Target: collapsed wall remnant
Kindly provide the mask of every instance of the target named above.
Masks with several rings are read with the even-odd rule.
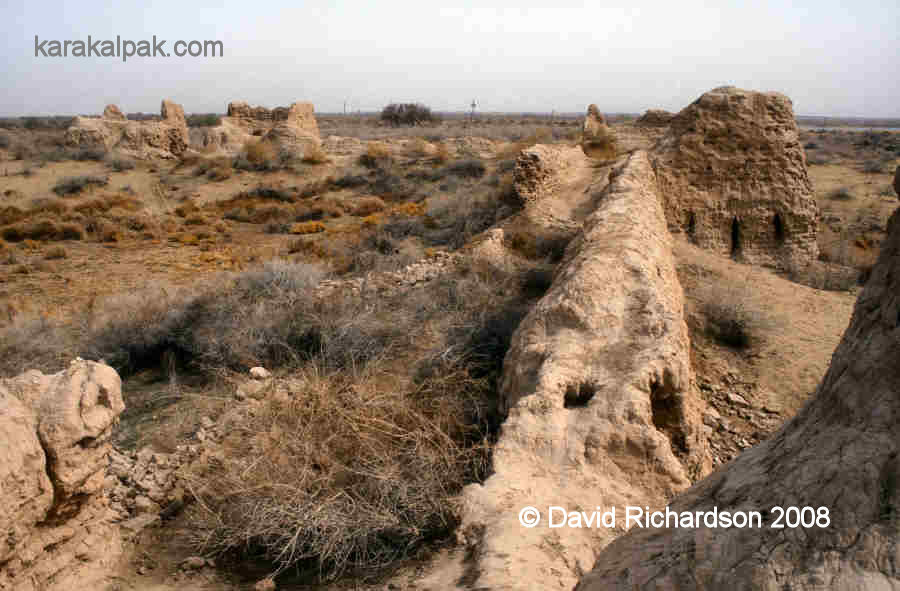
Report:
[[[221,151],[231,155],[239,153],[247,143],[255,139],[269,141],[281,149],[295,156],[301,157],[314,147],[321,147],[319,132],[312,103],[306,102],[296,102],[288,107],[277,107],[271,110],[263,107],[251,107],[248,103],[241,101],[234,101],[228,104],[226,117],[221,118],[220,124],[205,131],[203,142],[204,146],[211,151]]]
[[[128,121],[116,105],[107,105],[101,117],[75,117],[71,126],[67,129],[65,137],[66,144],[72,147],[98,149],[108,153],[113,151],[139,158],[159,157],[164,158],[175,158],[184,153],[189,143],[188,129],[182,106],[168,100],[163,100],[161,106],[161,121]]]
[[[699,246],[756,263],[776,265],[807,264],[818,256],[817,235],[818,210],[812,189],[790,99],[781,94],[747,91],[732,87],[720,87],[704,94],[672,119],[669,129],[651,152],[651,160],[656,173],[670,229],[673,233],[682,233]]]
[[[471,552],[470,588],[525,589],[572,586],[592,566],[596,552],[621,531],[621,518],[614,529],[598,527],[548,529],[549,505],[589,512],[617,507],[621,517],[624,505],[659,503],[690,484],[689,477],[709,470],[708,453],[699,429],[699,400],[693,389],[682,291],[676,275],[668,230],[646,152],[635,152],[607,187],[597,210],[585,220],[582,232],[570,245],[551,288],[519,325],[504,363],[500,398],[507,415],[493,454],[493,474],[482,484],[469,485],[464,492],[464,513],[459,533]],[[537,527],[527,528],[520,523],[519,511],[529,506],[539,509],[542,517]]]
[[[112,524],[104,489],[112,429],[124,407],[121,394],[121,382],[115,370],[102,364],[76,359],[63,371],[49,376],[33,369],[11,379],[0,379],[0,503],[0,588],[24,591],[67,591],[71,589],[101,588],[110,575],[112,566],[122,552],[118,531]]]
[[[577,587],[578,591],[731,589],[737,591],[764,589],[894,590],[900,588],[900,441],[897,430],[900,419],[900,330],[900,212],[895,212],[888,225],[888,233],[876,265],[857,301],[851,322],[832,358],[831,366],[809,403],[772,438],[740,455],[728,466],[691,488],[671,504],[672,511],[760,511],[763,515],[762,527],[734,528],[668,528],[636,529],[607,548],[599,557],[595,568]]]
[[[569,172],[588,163],[581,149],[577,147],[556,145],[537,144],[523,150],[518,156],[513,173],[514,193],[522,204],[526,204],[550,197],[561,189]]]
[[[670,124],[675,115],[668,111],[660,109],[649,109],[635,121],[635,125],[646,127],[664,127]]]
[[[615,137],[605,118],[599,111],[597,105],[591,104],[588,108],[583,124],[581,146],[585,154],[591,157],[601,159],[613,159],[616,155],[616,144]]]

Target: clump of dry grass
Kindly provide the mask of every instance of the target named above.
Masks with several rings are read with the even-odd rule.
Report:
[[[751,288],[749,283],[728,286],[712,282],[702,293],[702,303],[700,311],[705,321],[705,330],[707,335],[720,344],[738,350],[747,349],[758,341],[764,334],[772,329],[773,322],[770,316],[755,303],[749,291]]]
[[[327,154],[320,144],[314,144],[307,148],[302,159],[302,162],[313,165],[319,165],[328,163],[332,160],[328,158]]]
[[[262,171],[269,171],[277,169],[280,163],[278,152],[274,144],[265,140],[251,140],[246,143],[241,153],[234,162],[234,167],[240,169]]]
[[[67,252],[64,247],[58,245],[48,249],[44,256],[45,260],[63,259],[68,257]]]
[[[352,205],[351,213],[353,216],[364,217],[386,210],[386,205],[383,200],[378,197],[372,196],[364,196],[354,200],[351,205]]]
[[[367,146],[366,151],[358,157],[359,164],[368,168],[382,168],[387,166],[394,160],[390,148],[387,144],[380,142],[370,142]]]
[[[292,224],[289,229],[290,233],[300,235],[325,232],[326,228],[323,223],[316,221],[310,221],[306,222],[300,222]]]
[[[66,177],[62,179],[53,186],[53,192],[60,196],[65,196],[76,195],[89,188],[106,186],[108,183],[108,179],[97,176],[85,175],[76,177]]]

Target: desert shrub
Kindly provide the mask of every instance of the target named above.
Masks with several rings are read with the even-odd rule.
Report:
[[[27,160],[33,158],[38,152],[32,144],[22,141],[18,141],[12,145],[10,149],[10,154],[14,160]]]
[[[444,164],[450,160],[450,155],[449,150],[445,143],[441,142],[436,145],[436,150],[434,158],[436,164]]]
[[[808,164],[818,166],[829,164],[832,161],[824,155],[820,154],[810,154],[807,159]]]
[[[371,169],[389,166],[393,159],[389,146],[380,142],[370,142],[367,146],[366,151],[360,155],[358,161],[361,165]]]
[[[470,178],[474,179],[481,178],[486,173],[486,168],[483,162],[477,159],[464,159],[452,163],[446,166],[444,170],[447,174],[462,178]]]
[[[232,169],[230,164],[223,166],[219,166],[209,169],[206,174],[207,179],[214,182],[230,179],[232,175]]]
[[[85,175],[74,177],[66,177],[57,182],[53,188],[53,192],[61,196],[66,196],[80,194],[85,188],[96,187],[102,187],[108,185],[108,179],[96,176]]]
[[[843,187],[842,188],[838,188],[831,191],[826,195],[827,198],[832,200],[847,201],[854,199],[854,196],[848,187]]]
[[[295,200],[294,194],[285,189],[267,184],[262,184],[249,191],[240,193],[238,196],[239,198],[244,197],[258,198],[283,202],[291,202]]]
[[[351,211],[352,215],[362,217],[383,211],[386,207],[386,206],[383,200],[377,197],[371,196],[364,196],[353,201]]]
[[[99,162],[104,160],[106,156],[105,150],[98,148],[81,148],[71,151],[71,159],[78,161],[95,161]]]
[[[803,147],[807,150],[816,149],[817,149],[821,146],[815,142],[806,142]]]
[[[263,140],[251,140],[244,147],[240,155],[235,159],[234,168],[242,170],[265,171],[271,171],[277,169],[280,164],[279,155],[274,145],[270,142]]]
[[[408,554],[427,540],[447,535],[459,520],[456,496],[464,484],[484,478],[489,450],[486,440],[498,424],[496,384],[512,334],[528,307],[521,300],[498,296],[504,287],[474,271],[464,276],[436,280],[411,297],[390,295],[367,303],[336,295],[321,300],[324,306],[315,313],[316,338],[307,337],[316,353],[302,369],[293,373],[292,396],[266,398],[253,414],[238,414],[228,426],[228,453],[223,462],[199,465],[191,477],[201,501],[190,508],[191,528],[200,550],[211,553],[240,552],[270,559],[276,572],[293,566],[311,568],[326,578],[349,567],[372,568]],[[408,359],[395,357],[408,349],[409,333],[420,330],[425,322],[441,333],[430,348]]]
[[[0,236],[8,242],[39,241],[70,240],[81,240],[85,236],[82,228],[76,224],[71,223],[57,224],[47,219],[5,227],[0,232]]]
[[[438,118],[432,113],[430,108],[420,103],[391,103],[383,108],[380,116],[381,120],[393,126],[399,126],[403,125],[412,126],[428,123],[438,122]]]
[[[571,239],[571,234],[538,233],[528,230],[523,231],[512,231],[504,234],[504,241],[508,248],[517,252],[526,258],[533,260],[546,260],[552,263],[560,262]]]
[[[0,133],[0,148],[4,149],[8,149],[11,144],[11,140],[9,135],[5,133]]]
[[[318,144],[315,144],[306,149],[302,161],[307,164],[318,165],[330,162],[330,160],[322,147]]]
[[[400,201],[411,198],[415,195],[417,187],[403,178],[389,171],[382,169],[378,169],[375,174],[375,178],[371,182],[371,189],[372,193],[378,196],[395,201]]]
[[[705,331],[707,335],[720,344],[735,349],[746,349],[756,342],[771,326],[771,321],[764,311],[753,304],[748,285],[729,287],[713,283],[704,295],[701,307],[701,312],[705,320]]]
[[[333,181],[333,186],[340,188],[354,188],[366,185],[368,181],[365,176],[349,173],[342,176]]]
[[[114,156],[107,159],[108,164],[112,170],[119,172],[134,169],[135,165],[134,161],[120,156]]]
[[[295,234],[308,234],[325,232],[326,228],[323,223],[316,221],[310,221],[308,222],[299,222],[295,223],[290,226],[290,233]]]
[[[221,123],[221,118],[219,115],[210,113],[211,114],[191,114],[186,117],[186,122],[189,127],[212,127],[217,126]]]
[[[287,223],[281,222],[273,221],[266,224],[264,228],[265,233],[272,234],[284,234],[289,233],[290,227]]]
[[[428,149],[427,142],[422,138],[415,138],[409,142],[406,149],[408,155],[413,158],[422,158],[428,155]]]
[[[870,174],[880,174],[885,172],[888,165],[892,163],[894,159],[877,160],[873,159],[867,160],[861,165],[862,172]]]
[[[60,246],[54,246],[47,250],[44,257],[46,260],[63,259],[67,257],[67,252],[64,247]]]

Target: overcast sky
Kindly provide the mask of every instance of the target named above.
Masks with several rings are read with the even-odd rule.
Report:
[[[182,103],[187,112],[223,112],[228,101],[238,99],[270,107],[310,99],[319,111],[342,111],[346,100],[352,110],[377,110],[390,101],[420,101],[437,110],[464,110],[474,98],[482,111],[582,111],[593,101],[605,112],[641,112],[648,108],[680,109],[708,89],[727,84],[755,90],[777,90],[792,97],[797,115],[900,117],[900,8],[898,0],[740,0],[517,1],[389,0],[265,1],[227,3],[197,0],[129,2],[6,0],[0,8],[0,43],[5,59],[0,63],[6,91],[0,95],[0,115],[99,113],[107,102],[118,104],[125,112],[157,112],[163,96]],[[35,34],[41,40],[86,40],[89,34],[95,39],[164,39],[170,53],[176,40],[222,40],[225,57],[132,57],[125,63],[114,57],[35,57]]]

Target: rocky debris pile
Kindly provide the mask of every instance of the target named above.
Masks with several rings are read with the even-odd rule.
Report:
[[[55,591],[89,588],[101,588],[122,552],[121,541],[112,522],[114,515],[109,509],[105,486],[107,461],[112,430],[124,408],[121,393],[121,382],[115,370],[102,364],[76,359],[63,371],[49,376],[33,369],[11,379],[0,379],[0,531],[6,532],[0,544],[0,589]]]
[[[651,157],[663,199],[670,232],[684,234],[698,246],[755,263],[779,266],[803,266],[817,259],[818,212],[790,99],[780,93],[763,93],[722,86],[704,94],[672,119],[669,129],[653,149]]]
[[[554,196],[562,186],[566,175],[573,169],[579,166],[586,166],[588,161],[581,148],[573,146],[537,144],[522,151],[518,156],[513,174],[515,195],[525,205]]]
[[[457,270],[464,259],[464,255],[442,251],[437,251],[428,258],[411,264],[396,272],[370,272],[366,276],[351,279],[323,280],[317,286],[317,290],[322,296],[335,291],[347,292],[355,294],[368,293],[386,294],[421,286],[428,282]]]
[[[668,111],[660,109],[648,109],[645,113],[636,120],[635,124],[639,126],[650,127],[663,127],[668,126],[675,115]]]
[[[182,107],[169,100],[163,100],[161,107],[161,121],[128,121],[116,105],[108,105],[104,110],[102,117],[75,117],[65,136],[66,144],[72,147],[98,149],[107,152],[117,152],[138,158],[176,158],[187,150],[189,142],[188,128]]]
[[[302,157],[312,148],[322,146],[312,103],[306,102],[296,102],[287,107],[277,107],[271,110],[263,107],[252,107],[242,100],[229,103],[226,116],[221,119],[219,125],[205,130],[202,141],[203,146],[209,151],[220,151],[232,156],[238,154],[247,143],[257,140],[269,141],[279,149],[297,157]]]
[[[900,414],[900,365],[896,362],[900,354],[900,297],[900,212],[895,212],[888,225],[888,235],[872,273],[857,301],[851,322],[834,354],[825,377],[807,405],[772,438],[740,455],[736,460],[678,497],[671,505],[673,511],[760,511],[764,517],[760,528],[654,528],[633,530],[599,555],[595,569],[576,587],[579,591],[619,589],[653,589],[657,591],[705,589],[828,589],[838,591],[900,588],[900,439],[896,436]],[[785,507],[784,516],[771,508]],[[783,527],[772,527],[779,518]]]
[[[464,510],[459,535],[471,551],[471,588],[518,589],[570,587],[592,566],[596,552],[623,530],[619,521],[614,528],[548,528],[547,514],[536,527],[526,528],[519,522],[519,511],[528,505],[545,512],[550,504],[583,511],[616,507],[621,516],[625,505],[659,504],[709,469],[709,459],[701,428],[701,401],[691,386],[690,346],[683,314],[683,295],[674,267],[669,233],[646,152],[637,152],[617,171],[594,212],[569,248],[551,288],[520,323],[504,362],[500,396],[507,416],[493,454],[493,473],[484,484],[472,484],[463,491]]]
[[[179,447],[174,454],[157,453],[148,447],[140,450],[127,452],[115,449],[110,452],[109,480],[107,484],[110,494],[111,508],[118,513],[120,524],[126,534],[136,534],[146,527],[157,522],[161,516],[174,516],[184,504],[184,489],[178,477],[178,468],[200,453],[196,445]]]
[[[712,465],[716,468],[729,462],[743,451],[767,439],[783,422],[780,410],[763,405],[759,407],[755,401],[767,397],[760,394],[756,384],[742,381],[736,374],[730,372],[722,376],[721,384],[705,379],[698,379],[698,389],[707,402],[707,406],[703,416],[703,430],[709,443]]]

